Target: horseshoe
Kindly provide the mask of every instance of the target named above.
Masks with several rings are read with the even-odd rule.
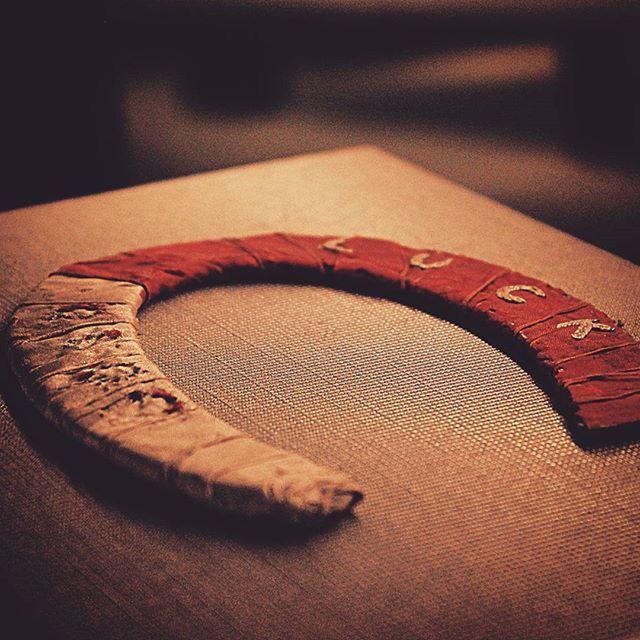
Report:
[[[282,515],[290,519],[319,518],[349,511],[363,498],[362,490],[346,473],[323,467],[301,456],[260,443],[205,411],[177,388],[143,352],[136,331],[136,315],[142,304],[184,288],[258,278],[312,279],[331,285],[376,284],[380,291],[402,291],[421,307],[434,300],[470,315],[479,325],[488,325],[505,338],[505,343],[522,346],[562,393],[566,413],[582,428],[603,429],[640,423],[640,344],[600,311],[554,287],[483,261],[438,251],[438,262],[447,262],[447,269],[408,269],[415,256],[427,253],[382,240],[274,234],[241,239],[208,240],[125,252],[102,259],[66,265],[48,277],[15,311],[10,323],[9,344],[12,366],[28,398],[56,425],[112,460],[146,477],[215,507],[245,514]],[[526,304],[494,305],[497,292],[522,289],[525,279],[527,291],[545,290],[546,296],[529,299]],[[589,333],[576,341],[558,326],[572,324],[579,326],[587,316],[594,326],[607,325],[607,331]]]

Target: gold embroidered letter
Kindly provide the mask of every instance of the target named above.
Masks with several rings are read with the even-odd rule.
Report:
[[[352,253],[353,250],[349,248],[344,247],[341,245],[349,239],[345,237],[341,237],[333,239],[327,241],[323,244],[318,247],[322,249],[328,250],[335,253]]]
[[[429,257],[429,253],[420,253],[412,257],[410,261],[410,265],[419,268],[423,270],[440,268],[448,265],[452,263],[452,258],[448,258],[441,261],[437,261],[430,263],[426,263],[425,260]]]
[[[614,332],[615,327],[600,323],[595,319],[581,319],[579,320],[567,321],[558,324],[556,328],[563,328],[571,326],[576,326],[577,328],[572,334],[572,338],[579,340],[583,339],[593,330]]]
[[[539,297],[546,298],[546,293],[538,287],[531,285],[509,285],[499,288],[496,292],[497,297],[510,303],[522,304],[527,301],[523,298],[524,297],[512,295],[512,292],[517,291],[527,291]]]

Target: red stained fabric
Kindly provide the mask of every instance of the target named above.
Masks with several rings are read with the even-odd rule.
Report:
[[[211,240],[136,250],[97,260],[67,265],[58,270],[58,274],[130,281],[145,287],[148,300],[184,287],[243,279],[266,278],[314,279],[327,284],[345,284],[408,292],[422,307],[434,301],[443,302],[525,347],[545,372],[551,375],[568,400],[568,408],[578,424],[591,429],[640,424],[640,344],[603,312],[546,283],[486,262],[440,251],[411,249],[388,241],[355,237],[341,241],[329,236],[306,236],[287,234],[272,234],[238,239]],[[558,328],[560,322],[590,319],[614,328],[610,331],[593,330],[582,340],[571,338],[576,326]],[[543,298],[526,291],[513,292],[526,300],[521,304],[508,302],[495,295],[499,288],[511,285],[533,285],[546,293]],[[451,260],[447,265],[424,269],[410,264],[411,257],[426,253],[421,262],[426,265]]]

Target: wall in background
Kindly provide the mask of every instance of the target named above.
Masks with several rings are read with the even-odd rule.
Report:
[[[374,143],[582,238],[638,262],[640,242],[640,125],[637,69],[639,12],[629,3],[549,3],[487,2],[478,10],[476,3],[450,0],[435,2],[300,2],[281,0],[268,5],[246,2],[137,2],[105,2],[99,10],[68,3],[25,2],[10,9],[3,41],[4,86],[1,115],[6,163],[0,207],[6,209],[190,173],[350,144]]]

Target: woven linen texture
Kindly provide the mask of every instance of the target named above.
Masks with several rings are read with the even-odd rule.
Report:
[[[455,325],[394,303],[316,287],[273,285],[247,285],[200,290],[152,305],[141,313],[141,339],[149,355],[200,404],[251,434],[354,474],[367,491],[356,517],[315,537],[269,532],[224,521],[128,477],[62,437],[32,411],[1,366],[0,437],[0,560],[5,618],[19,623],[26,634],[45,628],[51,638],[337,638],[635,638],[640,633],[640,449],[637,443],[587,452],[574,443],[548,399],[526,372],[503,354]],[[0,216],[0,310],[3,322],[31,287],[60,265],[147,245],[272,231],[370,235],[477,256],[553,283],[623,319],[634,337],[640,337],[640,278],[635,267],[379,152],[363,149],[297,159],[181,180]]]
[[[491,610],[491,616],[475,622],[483,637],[499,637],[506,624],[515,636],[550,637],[547,622],[553,615],[563,633],[593,638],[596,628],[624,634],[635,613],[633,579],[640,546],[635,523],[626,517],[637,501],[637,485],[630,482],[640,461],[638,446],[623,452],[589,453],[576,448],[546,396],[516,363],[478,338],[445,321],[391,302],[306,286],[244,285],[188,293],[150,308],[141,315],[144,348],[178,385],[215,414],[271,444],[292,448],[320,462],[350,471],[367,488],[359,519],[314,544],[325,550],[306,559],[302,548],[296,569],[290,558],[276,564],[283,573],[306,584],[307,594],[294,604],[311,617],[316,597],[353,625],[348,634],[365,637],[373,630],[371,602],[379,603],[374,626],[381,637],[392,637],[401,630],[410,637],[434,637],[450,630],[474,636],[469,617]],[[602,579],[607,578],[628,583],[615,596],[601,592]],[[618,555],[612,557],[612,534],[614,530]]]

